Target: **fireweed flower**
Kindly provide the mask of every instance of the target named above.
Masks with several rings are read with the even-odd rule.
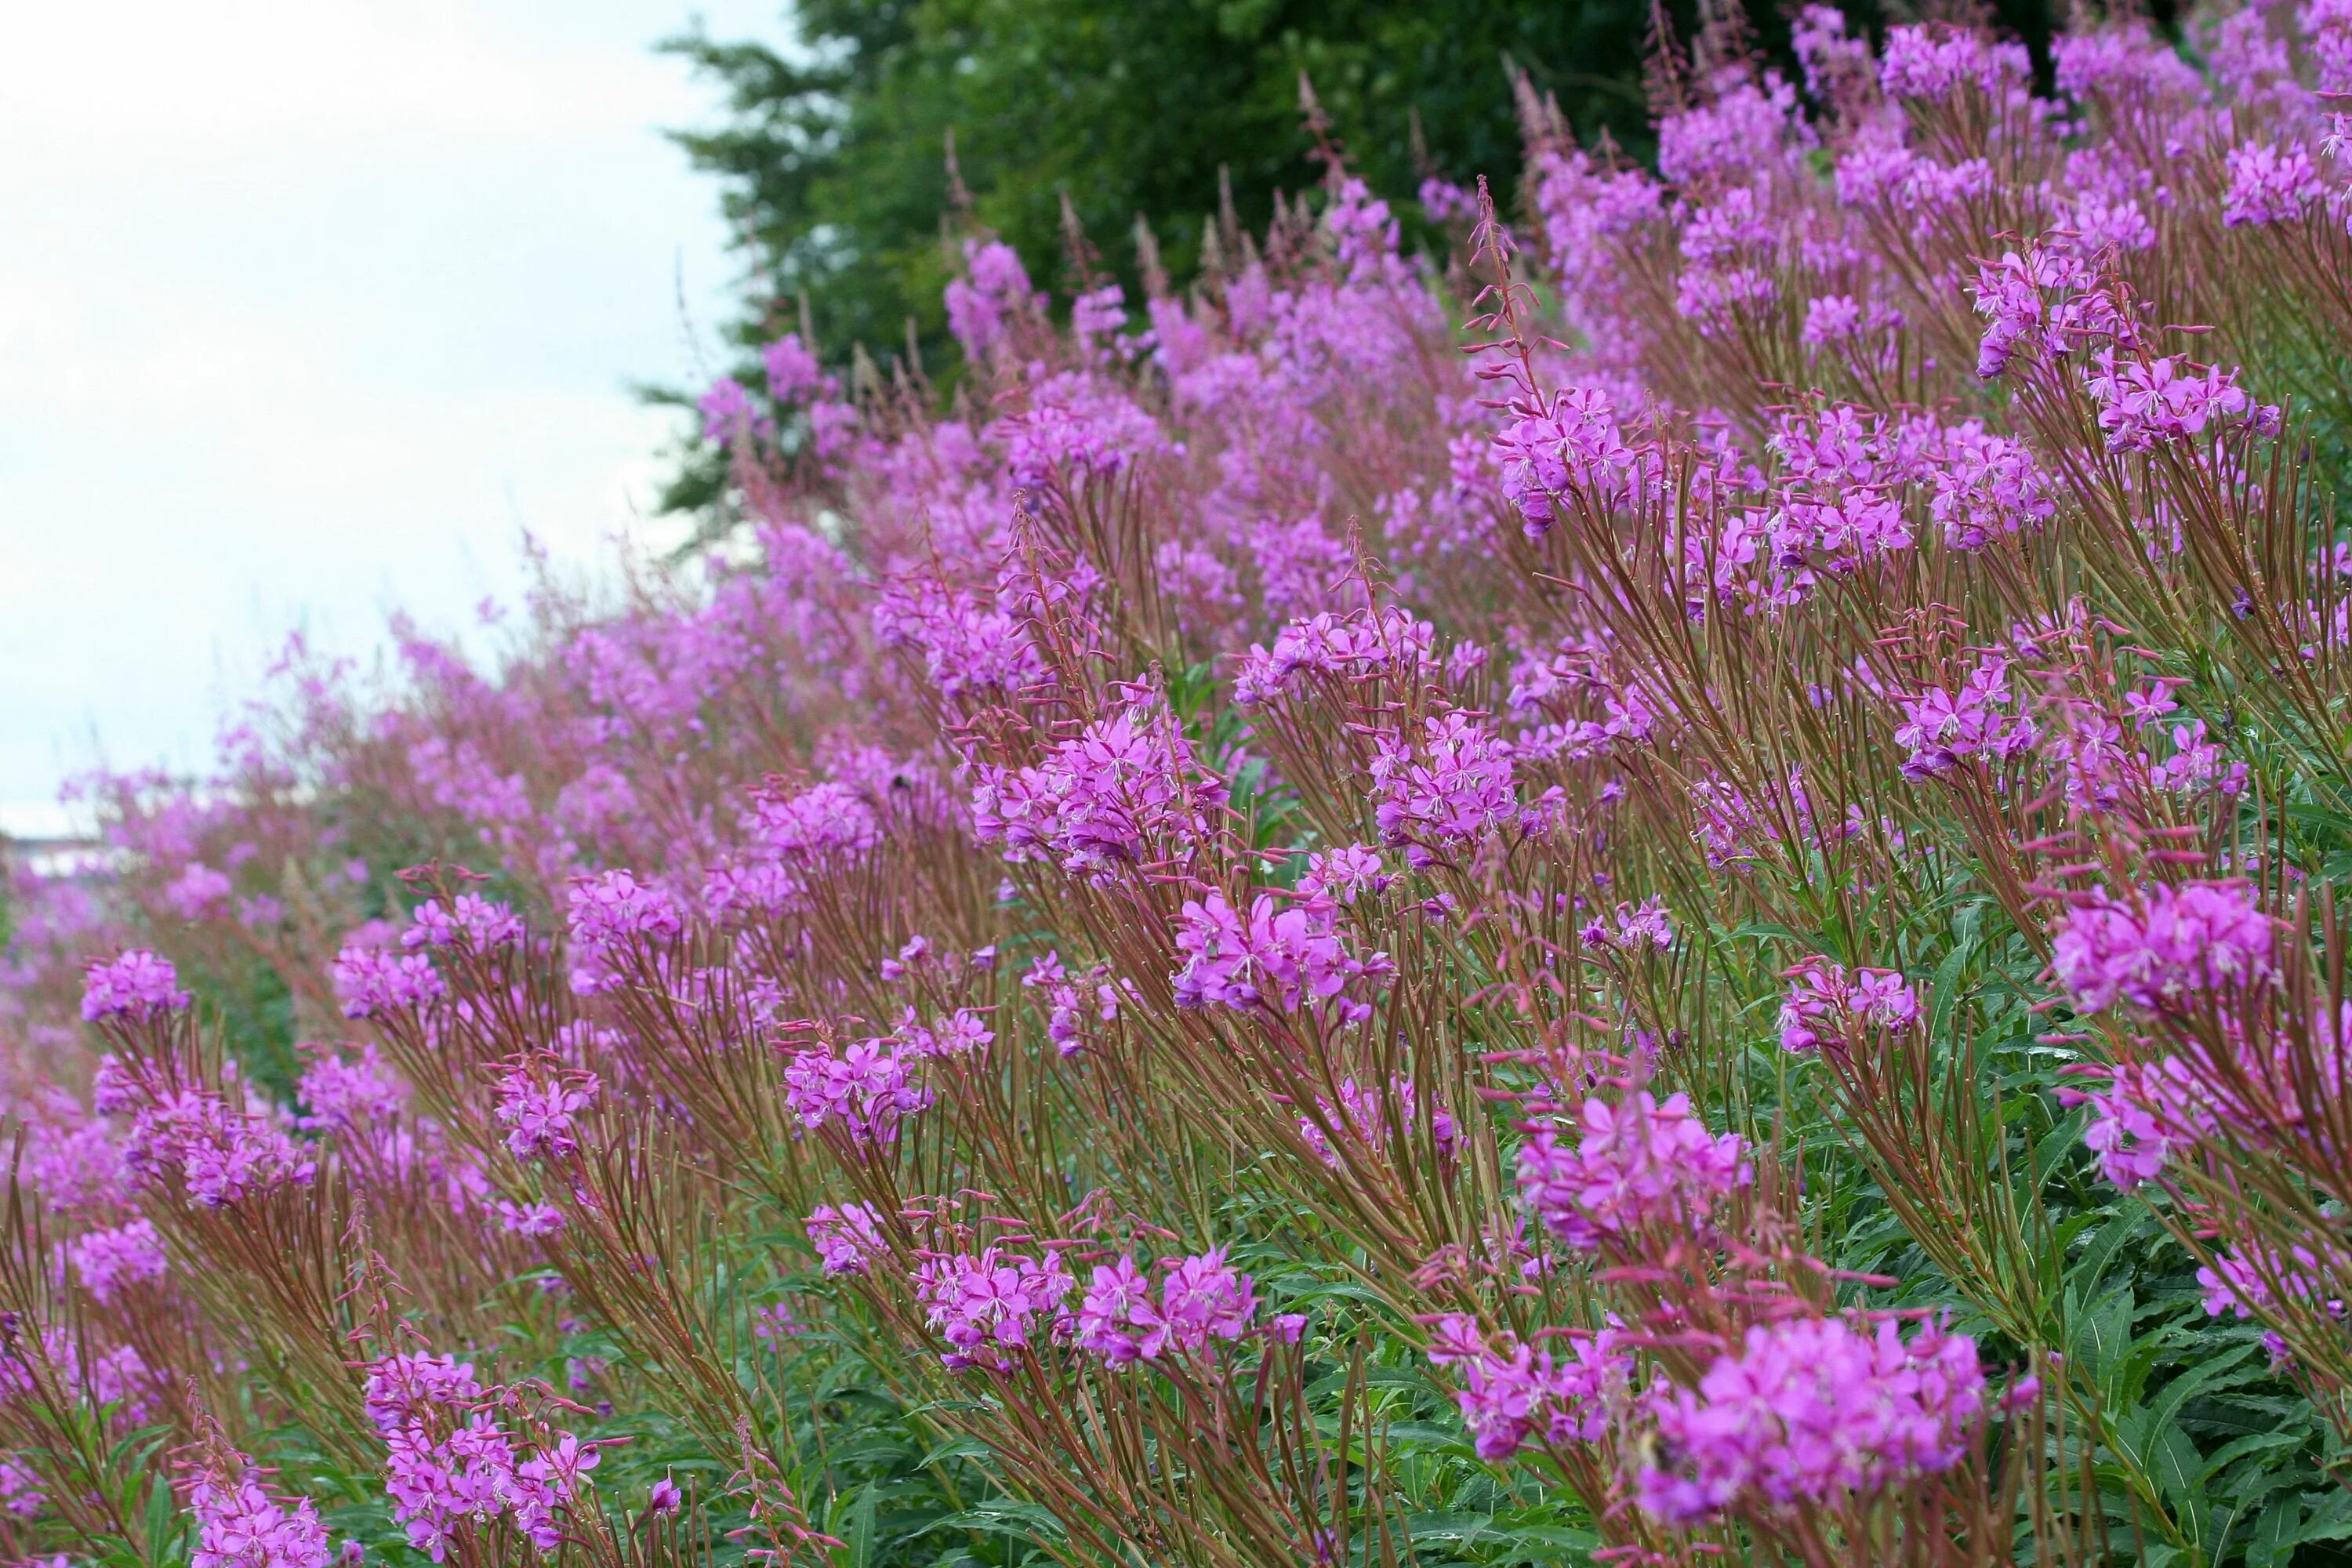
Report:
[[[1843,1041],[1850,1030],[1860,1027],[1900,1029],[1918,1018],[1921,1009],[1918,996],[1897,971],[1863,968],[1849,975],[1844,967],[1820,957],[1809,959],[1788,973],[1790,984],[1779,1016],[1782,1048],[1793,1052],[1803,1052]]]
[[[1570,1246],[1589,1250],[1655,1223],[1685,1229],[1706,1226],[1719,1200],[1753,1182],[1744,1140],[1733,1133],[1711,1135],[1699,1121],[1686,1094],[1676,1094],[1662,1104],[1646,1090],[1633,1092],[1615,1105],[1592,1097],[1580,1110],[1578,1142],[1563,1145],[1554,1126],[1540,1125],[1530,1133],[1517,1157],[1520,1195],[1554,1233]]]
[[[190,1513],[197,1533],[190,1568],[325,1568],[331,1558],[327,1530],[310,1499],[274,1500],[249,1473],[235,1478],[205,1472],[190,1488]]]
[[[354,945],[343,947],[333,963],[333,979],[346,1017],[367,1018],[416,1007],[446,994],[446,984],[424,952],[398,953],[384,949]]]
[[[830,1275],[865,1274],[871,1261],[887,1254],[887,1245],[879,1230],[879,1216],[870,1205],[853,1203],[838,1206],[823,1205],[813,1210],[804,1222],[804,1229],[820,1259],[824,1271]]]
[[[1718,1358],[1696,1390],[1670,1389],[1651,1396],[1661,1458],[1638,1477],[1638,1495],[1644,1509],[1671,1523],[1688,1524],[1717,1517],[1737,1503],[1752,1500],[1777,1507],[1801,1502],[1833,1503],[1845,1494],[1874,1492],[1912,1478],[1946,1471],[1963,1461],[1986,1405],[1984,1382],[1972,1340],[1925,1323],[1907,1343],[1889,1321],[1869,1334],[1839,1319],[1798,1320],[1750,1328],[1739,1351]]]
[[[2009,689],[2009,660],[1997,654],[1985,654],[1958,691],[1929,690],[1895,700],[1903,713],[1903,723],[1895,727],[1895,742],[1911,752],[1903,761],[1903,774],[1913,783],[1944,777],[1967,763],[1999,766],[2029,753],[2041,732],[2032,718],[2016,711],[2016,694]]]
[[[1107,886],[1119,868],[1140,866],[1160,858],[1163,848],[1195,846],[1207,837],[1223,786],[1198,764],[1171,712],[1155,698],[1145,698],[1058,744],[1034,767],[983,769],[971,800],[975,832],[983,842],[1001,842],[1009,861],[1052,858],[1068,873]]]
[[[1344,905],[1384,891],[1394,879],[1385,873],[1379,852],[1361,845],[1349,845],[1332,850],[1311,852],[1298,885],[1300,892],[1310,898],[1326,898]]]
[[[584,994],[609,989],[616,983],[605,961],[634,938],[669,939],[680,934],[684,924],[673,900],[660,888],[640,883],[626,870],[615,870],[574,882],[569,895],[568,926],[574,963],[572,989]]]
[[[1559,519],[1558,498],[1573,491],[1600,505],[1621,497],[1640,459],[1627,444],[1612,399],[1604,390],[1579,389],[1558,393],[1548,406],[1524,408],[1493,441],[1501,469],[1504,499],[1519,515],[1529,537],[1540,537]]]
[[[1076,1345],[1118,1367],[1157,1358],[1171,1347],[1180,1352],[1200,1352],[1213,1341],[1234,1342],[1250,1332],[1258,1305],[1251,1277],[1232,1268],[1220,1247],[1202,1255],[1163,1259],[1156,1300],[1149,1279],[1129,1256],[1095,1268],[1079,1306],[1075,1331]]]
[[[1599,949],[1611,948],[1635,952],[1645,947],[1663,951],[1673,946],[1673,928],[1662,898],[1653,896],[1638,906],[1621,902],[1615,909],[1613,928],[1596,917],[1580,931],[1580,939],[1586,947]]]
[[[1057,1255],[1050,1253],[1041,1259],[989,1247],[978,1256],[952,1254],[924,1259],[913,1278],[917,1297],[926,1309],[927,1320],[950,1345],[941,1361],[950,1370],[1009,1370],[1013,1353],[1045,1341],[1065,1342],[1075,1332],[1075,1321],[1065,1303],[1075,1285]]]
[[[183,1090],[138,1110],[124,1145],[127,1163],[139,1179],[151,1183],[176,1176],[191,1207],[218,1208],[237,1204],[255,1192],[309,1184],[316,1173],[316,1161],[264,1114],[233,1110],[220,1095],[196,1090]]]
[[[1262,704],[1282,696],[1297,696],[1318,676],[1343,681],[1360,681],[1397,671],[1411,675],[1435,663],[1433,626],[1392,605],[1377,611],[1360,610],[1341,616],[1327,612],[1288,623],[1276,635],[1271,647],[1252,645],[1234,686],[1234,702],[1245,707]]]
[[[67,1252],[76,1277],[97,1302],[109,1302],[125,1287],[161,1279],[165,1271],[165,1258],[160,1237],[152,1223],[142,1217],[112,1228],[90,1232],[68,1243]]]
[[[1466,712],[1454,711],[1425,720],[1416,742],[1396,733],[1377,736],[1370,771],[1375,788],[1375,820],[1386,846],[1404,848],[1407,859],[1417,867],[1431,864],[1443,851],[1472,845],[1519,820],[1510,744]]]
[[[595,1102],[600,1082],[593,1073],[562,1067],[551,1059],[514,1064],[502,1075],[498,1087],[495,1117],[506,1130],[505,1144],[519,1160],[562,1159],[579,1150],[577,1116]]]
[[[369,1414],[380,1431],[390,1432],[407,1423],[421,1420],[434,1411],[462,1409],[484,1399],[486,1392],[470,1363],[460,1363],[451,1356],[400,1352],[370,1363],[364,1376],[364,1396]]]
[[[408,948],[447,946],[462,942],[481,952],[491,952],[521,940],[523,924],[507,906],[468,893],[457,896],[446,910],[437,900],[424,900],[412,914],[410,927],[402,932],[402,945]]]
[[[2227,156],[2229,184],[2224,202],[2224,226],[2262,226],[2295,221],[2324,197],[2326,191],[2308,151],[2302,145],[2248,142],[2231,150]]]
[[[2233,1315],[2241,1320],[2263,1317],[2265,1309],[2275,1309],[2282,1296],[2319,1310],[2338,1321],[2347,1317],[2346,1300],[2329,1295],[2324,1279],[2344,1277],[2343,1258],[2331,1258],[2334,1268],[2324,1268],[2320,1255],[2309,1247],[2295,1245],[2283,1256],[2254,1242],[2220,1251],[2213,1268],[2200,1266],[2197,1278],[2203,1293],[2202,1304],[2209,1317]]]
[[[2111,450],[2150,451],[2166,443],[2189,440],[2211,426],[2243,421],[2259,433],[2274,433],[2280,422],[2277,407],[2255,405],[2237,384],[2237,373],[2212,366],[2198,368],[2179,355],[2117,361],[2113,349],[2100,349],[2084,374],[2084,385],[2099,409],[2098,421]]]
[[[1174,943],[1184,962],[1173,977],[1177,1005],[1187,1007],[1216,1006],[1294,1012],[1312,1001],[1332,1001],[1343,1017],[1358,1022],[1370,1015],[1370,1003],[1344,994],[1356,979],[1377,982],[1391,971],[1385,952],[1362,960],[1350,953],[1336,928],[1329,905],[1312,901],[1284,906],[1269,892],[1255,895],[1246,913],[1233,908],[1222,892],[1210,891],[1201,900],[1186,900],[1178,920]]]
[[[1474,1318],[1458,1314],[1439,1319],[1433,1326],[1427,1358],[1437,1367],[1459,1367],[1456,1403],[1480,1458],[1494,1464],[1508,1459],[1533,1439],[1557,1446],[1600,1439],[1607,1432],[1612,1413],[1627,1405],[1633,1366],[1613,1330],[1573,1331],[1553,1337],[1542,1350],[1507,1336],[1488,1342]]]
[[[2134,905],[2104,893],[2069,909],[2053,942],[2053,971],[2073,1002],[2085,1014],[2104,1011],[2122,1000],[2147,1009],[2179,1009],[2228,987],[2259,985],[2272,977],[2274,922],[2259,910],[2253,890],[2242,883],[2191,882],[2176,889],[2161,883],[2140,891]]]
[[[178,989],[176,972],[172,964],[149,950],[131,950],[109,962],[90,965],[86,973],[80,1016],[91,1023],[110,1017],[123,1017],[135,1022],[144,1022],[159,1014],[189,1006],[190,994]]]
[[[819,1047],[797,1052],[784,1068],[786,1104],[812,1131],[837,1122],[857,1142],[886,1146],[895,1142],[899,1120],[927,1108],[932,1101],[931,1090],[911,1079],[908,1064],[912,1058],[894,1039],[877,1038],[854,1043],[838,1057]]]
[[[2119,1063],[2111,1068],[2092,1069],[2087,1076],[2105,1076],[2105,1087],[2097,1092],[2061,1089],[2062,1103],[2089,1103],[2093,1114],[2084,1132],[2084,1142],[2099,1160],[2102,1173],[2111,1184],[2127,1192],[2157,1177],[2178,1152],[2217,1130],[2218,1124],[2208,1098],[2185,1060],[2174,1056],[2146,1064]]]

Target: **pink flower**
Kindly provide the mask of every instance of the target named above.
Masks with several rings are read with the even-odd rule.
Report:
[[[1212,891],[1201,900],[1183,903],[1174,940],[1184,962],[1172,979],[1179,1006],[1263,1007],[1291,1013],[1312,1002],[1332,1001],[1347,1017],[1369,1016],[1369,1004],[1343,994],[1358,978],[1377,979],[1389,971],[1385,953],[1357,959],[1341,941],[1328,906],[1311,903],[1281,906],[1271,893],[1256,894],[1246,914],[1231,907],[1223,893]]]
[[[1964,1459],[1985,1405],[1984,1383],[1972,1341],[1926,1323],[1906,1344],[1891,1321],[1864,1334],[1841,1319],[1797,1320],[1749,1329],[1740,1351],[1719,1357],[1696,1390],[1670,1389],[1654,1396],[1659,1458],[1641,1473],[1637,1489],[1643,1508],[1671,1523],[1688,1524],[1717,1517],[1738,1502],[1779,1507],[1799,1502],[1833,1503],[1849,1492],[1874,1492],[1907,1479],[1948,1470]]]
[[[511,1066],[500,1079],[495,1110],[496,1120],[506,1128],[505,1143],[518,1159],[559,1159],[575,1152],[579,1147],[575,1118],[595,1102],[600,1081],[593,1073],[562,1067],[551,1060]]]
[[[2136,907],[2105,895],[2069,909],[2053,942],[2053,969],[2079,1010],[2095,1014],[2122,1000],[2150,1009],[2179,1008],[2227,987],[2260,985],[2273,974],[2273,922],[2258,909],[2252,889],[2242,883],[2190,882],[2178,889],[2161,883],[2138,892]]]
[[[86,973],[80,1016],[90,1022],[118,1016],[142,1023],[161,1013],[187,1007],[190,994],[178,989],[174,966],[149,950],[128,951],[110,962],[90,965]]]
[[[2224,202],[2224,226],[2262,226],[2289,222],[2299,218],[2326,194],[2308,149],[2298,143],[2280,144],[2250,141],[2231,149],[2226,157],[2230,181]]]
[[[345,946],[333,963],[333,979],[347,1017],[364,1018],[416,1007],[445,994],[446,986],[424,952],[402,954],[373,947]]]
[[[879,1227],[879,1216],[870,1205],[854,1203],[838,1206],[820,1205],[807,1216],[803,1226],[817,1253],[824,1271],[830,1275],[865,1274],[870,1262],[888,1251]]]
[[[1564,1146],[1552,1126],[1541,1126],[1532,1132],[1517,1155],[1520,1194],[1556,1235],[1571,1246],[1587,1250],[1654,1223],[1685,1229],[1706,1226],[1718,1200],[1753,1181],[1744,1142],[1738,1134],[1711,1135],[1698,1120],[1686,1094],[1676,1094],[1661,1105],[1648,1091],[1638,1091],[1616,1105],[1589,1098],[1580,1109],[1579,1142]]]

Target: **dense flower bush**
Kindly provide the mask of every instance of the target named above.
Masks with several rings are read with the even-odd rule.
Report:
[[[2043,98],[2021,47],[1948,23],[1895,26],[1875,48],[1819,5],[1795,19],[1802,81],[1783,80],[1719,29],[1660,60],[1657,169],[1572,144],[1549,104],[1522,93],[1532,174],[1519,211],[1434,176],[1421,197],[1454,247],[1418,260],[1341,159],[1262,237],[1220,226],[1200,279],[1129,300],[1072,232],[1069,326],[1005,246],[969,233],[947,301],[966,373],[944,398],[912,363],[832,374],[793,335],[701,406],[732,461],[740,536],[688,568],[635,568],[609,601],[542,591],[492,669],[405,628],[388,687],[291,650],[278,693],[229,728],[216,777],[91,780],[110,853],[85,876],[13,879],[0,1034],[19,1142],[0,1265],[0,1549],[10,1560],[304,1568],[334,1562],[1137,1563],[2284,1562],[2352,1536],[2352,1097],[2338,875],[2352,864],[2352,557],[2333,499],[2352,468],[2352,211],[2336,106],[2352,87],[2352,9],[2318,0],[2191,17],[2181,48],[2127,19],[2061,37]]]

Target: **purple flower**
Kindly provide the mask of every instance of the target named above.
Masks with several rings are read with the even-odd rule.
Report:
[[[551,1061],[511,1066],[500,1079],[495,1109],[496,1121],[506,1128],[505,1143],[518,1159],[559,1159],[575,1152],[579,1147],[575,1117],[593,1104],[601,1086],[595,1074],[559,1066]]]
[[[402,944],[408,948],[453,945],[462,942],[478,952],[488,952],[521,940],[524,926],[508,906],[470,894],[459,895],[446,910],[438,900],[426,900],[413,911],[411,926],[402,933]]]
[[[2231,149],[2227,155],[2229,184],[2224,202],[2224,226],[2260,226],[2295,221],[2325,196],[2326,191],[2308,150],[2302,145],[2249,142]]]
[[[1841,1319],[1797,1320],[1750,1328],[1739,1352],[1720,1356],[1696,1389],[1664,1389],[1650,1400],[1657,1418],[1658,1456],[1640,1475],[1637,1492],[1645,1510],[1673,1524],[1689,1524],[1717,1517],[1738,1503],[1783,1507],[1801,1502],[1834,1504],[1846,1493],[1876,1491],[1911,1478],[1945,1471],[1963,1461],[1985,1407],[1985,1386],[1972,1340],[1926,1323],[1906,1344],[1891,1321],[1865,1334]]]
[[[196,1528],[196,1542],[190,1559],[191,1568],[326,1568],[330,1556],[327,1530],[309,1498],[276,1500],[248,1473],[234,1479],[209,1473],[198,1477],[190,1492],[191,1515]]]
[[[1243,706],[1259,705],[1280,696],[1297,696],[1314,676],[1354,683],[1396,671],[1410,678],[1434,663],[1433,626],[1392,606],[1377,611],[1360,610],[1341,616],[1327,612],[1288,623],[1276,634],[1271,648],[1255,644],[1244,658],[1243,668],[1234,684],[1234,701]]]
[[[1369,1004],[1341,998],[1350,982],[1360,976],[1377,978],[1389,971],[1385,953],[1362,961],[1349,953],[1334,925],[1329,906],[1313,903],[1279,906],[1272,894],[1257,893],[1246,915],[1232,908],[1223,893],[1212,891],[1202,900],[1183,903],[1174,940],[1184,963],[1173,977],[1176,1002],[1181,1006],[1262,1007],[1294,1013],[1309,1000],[1338,1000],[1344,1016],[1369,1016]]]
[[[136,1022],[145,1022],[161,1013],[186,1007],[192,998],[178,988],[174,966],[148,949],[128,951],[110,962],[91,964],[87,971],[80,1016],[89,1022],[120,1016]]]
[[[878,1214],[868,1205],[855,1203],[838,1206],[820,1205],[807,1216],[803,1226],[825,1273],[833,1275],[864,1274],[873,1259],[885,1255],[888,1247],[880,1231]]]
[[[131,947],[129,952],[103,963],[92,963],[82,977],[82,1017],[94,1024],[102,1018],[129,1018],[133,1023],[145,1023],[155,1016],[188,1006],[188,993],[179,989],[179,971],[143,947]]]
[[[977,1367],[1000,1371],[1009,1369],[1013,1352],[1032,1345],[1040,1335],[1065,1342],[1075,1332],[1075,1321],[1065,1302],[1076,1285],[1055,1253],[1037,1258],[989,1247],[977,1256],[953,1254],[927,1258],[913,1276],[917,1297],[926,1309],[927,1320],[950,1346],[941,1358],[950,1371]]]
[[[575,963],[571,983],[574,991],[588,994],[611,988],[615,983],[606,962],[633,938],[673,939],[683,931],[683,921],[674,901],[663,889],[638,882],[627,870],[614,870],[573,882],[569,897],[568,925]]]
[[[1037,766],[1018,769],[985,768],[972,795],[974,830],[983,842],[1002,842],[1008,861],[1050,856],[1067,872],[1106,886],[1120,868],[1147,865],[1207,838],[1223,786],[1197,763],[1172,713],[1155,698],[1145,698],[1085,727],[1078,735],[1058,742]]]
[[[910,1079],[907,1064],[912,1058],[895,1040],[871,1039],[850,1045],[838,1058],[824,1048],[802,1050],[786,1064],[784,1078],[787,1104],[807,1128],[816,1130],[838,1121],[855,1142],[880,1146],[895,1142],[899,1121],[929,1106],[931,1091]]]
[[[445,994],[446,986],[428,958],[422,952],[403,954],[375,947],[346,946],[339,953],[333,964],[333,981],[347,1017],[364,1018],[416,1007]]]
[[[1434,1365],[1461,1367],[1456,1403],[1480,1458],[1493,1464],[1507,1460],[1537,1437],[1554,1446],[1597,1440],[1606,1433],[1612,1410],[1624,1405],[1631,1384],[1633,1362],[1618,1345],[1614,1331],[1574,1331],[1552,1337],[1552,1344],[1566,1346],[1564,1356],[1520,1343],[1508,1335],[1489,1342],[1475,1319],[1457,1313],[1435,1321],[1427,1355]]]
[[[1706,1226],[1718,1200],[1753,1180],[1744,1141],[1735,1133],[1711,1135],[1698,1120],[1686,1094],[1676,1094],[1661,1105],[1648,1091],[1638,1091],[1614,1106],[1597,1098],[1585,1100],[1580,1115],[1580,1139],[1574,1146],[1563,1145],[1550,1125],[1536,1128],[1519,1152],[1517,1165],[1520,1194],[1549,1228],[1570,1245],[1588,1250],[1656,1223],[1685,1230]]]
[[[790,332],[764,347],[762,353],[771,396],[779,404],[793,404],[824,388],[826,381],[819,360],[796,332]]]
[[[1426,866],[1440,849],[1473,844],[1517,820],[1518,811],[1510,745],[1468,713],[1456,710],[1425,720],[1418,744],[1394,733],[1378,736],[1370,771],[1376,788],[1375,820],[1386,846],[1405,848],[1410,862]]]
[[[1157,1357],[1168,1343],[1170,1329],[1151,1297],[1150,1281],[1130,1257],[1122,1255],[1108,1265],[1096,1265],[1078,1310],[1076,1334],[1078,1346],[1118,1367]]]
[[[128,1285],[161,1279],[165,1270],[165,1258],[159,1237],[152,1222],[141,1217],[116,1227],[91,1232],[68,1242],[67,1250],[76,1276],[96,1301],[106,1303]]]
[[[2122,903],[2105,894],[2069,910],[2053,942],[2053,969],[2079,1010],[2095,1014],[2124,1001],[2149,1009],[2177,1009],[2226,987],[2260,985],[2273,975],[2273,922],[2259,909],[2252,889],[2242,883],[2191,882],[2176,889],[2162,883],[2139,891],[2135,904]]]
[[[1947,775],[1966,763],[1979,763],[1990,767],[2012,761],[2032,750],[2041,732],[2032,719],[2016,711],[2008,677],[2009,661],[2000,656],[1985,654],[1957,692],[1935,689],[1896,700],[1905,720],[1894,733],[1896,742],[1909,749],[1901,772],[1913,782]]]
[[[1006,334],[1013,320],[1035,314],[1040,303],[1016,252],[1001,241],[967,240],[964,245],[966,275],[947,284],[944,296],[950,328],[970,358],[979,361]]]
[[[2216,1131],[2216,1118],[2185,1062],[2177,1056],[2145,1064],[2120,1063],[2099,1070],[2107,1079],[2105,1089],[2085,1096],[2062,1089],[2061,1100],[2071,1104],[2087,1100],[2093,1113],[2084,1135],[2084,1143],[2099,1159],[2104,1176],[2126,1192],[2158,1177],[2177,1151]]]
[[[1898,971],[1862,968],[1850,978],[1844,967],[1817,957],[1806,960],[1788,973],[1791,984],[1780,1010],[1779,1020],[1783,1048],[1791,1052],[1810,1051],[1824,1044],[1841,1045],[1861,1028],[1897,1029],[1907,1026],[1920,1016],[1919,997]]]
[[[1621,497],[1640,459],[1624,439],[1613,403],[1606,392],[1596,389],[1573,389],[1558,393],[1547,407],[1517,410],[1518,415],[1494,440],[1494,449],[1501,470],[1503,497],[1517,512],[1529,537],[1539,537],[1559,519],[1559,499],[1573,493],[1600,505]]]
[[[2117,361],[2113,349],[2101,349],[2084,374],[2084,384],[2099,410],[2098,420],[2112,450],[2149,451],[2163,444],[2190,439],[2213,426],[2242,421],[2261,434],[2278,429],[2280,413],[2274,406],[2255,405],[2237,384],[2237,373],[2211,366],[2199,368],[2179,355]]]
[[[546,1203],[519,1204],[501,1198],[496,1205],[502,1229],[511,1234],[535,1238],[556,1235],[564,1229],[568,1221],[561,1210]]]
[[[1300,1138],[1323,1163],[1335,1170],[1340,1168],[1343,1159],[1324,1131],[1327,1125],[1370,1151],[1386,1152],[1390,1143],[1390,1112],[1378,1089],[1361,1088],[1351,1076],[1341,1083],[1339,1106],[1318,1095],[1316,1101],[1319,1118],[1303,1117],[1297,1121]],[[1394,1100],[1394,1125],[1409,1136],[1418,1126],[1419,1103],[1413,1079],[1399,1076],[1391,1079],[1389,1097]],[[1431,1137],[1438,1154],[1453,1154],[1458,1140],[1458,1129],[1452,1113],[1440,1104],[1430,1109]]]
[[[718,378],[696,404],[703,417],[703,437],[706,441],[719,445],[731,445],[738,440],[772,433],[772,423],[757,409],[745,387],[730,378]]]

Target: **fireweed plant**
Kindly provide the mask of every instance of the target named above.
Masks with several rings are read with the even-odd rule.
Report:
[[[947,302],[970,372],[945,401],[909,366],[834,374],[791,335],[704,401],[755,543],[595,602],[548,585],[493,671],[404,630],[401,676],[379,689],[293,649],[280,696],[230,729],[216,778],[92,780],[116,851],[103,878],[15,878],[0,1021],[16,1135],[0,1260],[0,1547],[13,1561],[131,1565],[932,1563],[2285,1563],[2352,1541],[2352,992],[2336,884],[2352,866],[2352,557],[2331,500],[2352,464],[2352,213],[2336,108],[2352,89],[2352,6],[2315,1],[2195,17],[2186,53],[2125,21],[2061,37],[2046,99],[2015,46],[1945,24],[1893,27],[1876,52],[1818,6],[1795,26],[1803,81],[1781,80],[1719,31],[1660,61],[1657,170],[1571,145],[1549,105],[1521,94],[1534,170],[1523,214],[1434,178],[1421,195],[1455,251],[1418,262],[1341,158],[1260,237],[1223,225],[1202,278],[1131,305],[1071,233],[1066,326],[1005,247],[972,232]]]

